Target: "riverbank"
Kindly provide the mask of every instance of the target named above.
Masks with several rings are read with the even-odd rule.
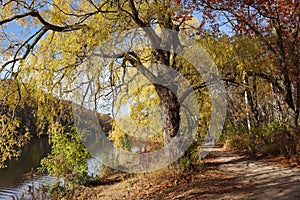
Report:
[[[280,159],[266,159],[260,158],[259,160],[227,151],[223,148],[215,148],[205,160],[204,167],[200,167],[192,170],[179,173],[175,173],[174,170],[167,170],[151,173],[134,175],[118,172],[107,177],[92,187],[84,187],[76,191],[69,199],[293,199],[297,200],[300,195],[300,171],[299,166],[292,168],[281,163]]]

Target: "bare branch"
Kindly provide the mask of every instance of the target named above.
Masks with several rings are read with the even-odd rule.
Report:
[[[0,20],[0,25],[2,25],[6,23],[8,23],[15,20],[20,19],[25,17],[30,16],[32,15],[33,11],[31,12],[25,13],[13,16],[13,17],[6,19],[5,19],[1,21]]]
[[[16,52],[14,57],[13,60],[11,60],[3,64],[0,70],[1,71],[3,71],[4,68],[10,64],[13,64],[12,68],[13,68],[16,62],[19,61],[26,59],[30,52],[42,37],[47,31],[47,29],[45,29],[44,27],[42,28],[30,37],[20,46]],[[32,43],[33,44],[28,45],[26,50],[22,57],[17,57],[18,54],[22,48],[28,44],[28,42],[34,38],[35,37],[36,37]]]

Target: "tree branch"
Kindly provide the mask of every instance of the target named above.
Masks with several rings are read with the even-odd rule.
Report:
[[[284,88],[282,88],[276,79],[272,76],[268,74],[261,72],[257,72],[249,71],[248,70],[247,75],[252,76],[257,76],[262,78],[268,81],[279,90],[279,92],[283,95],[285,95],[285,91]]]
[[[21,14],[13,16],[13,17],[6,19],[5,19],[1,21],[0,20],[0,25],[2,25],[6,23],[8,23],[15,20],[20,19],[25,17],[30,16],[32,15],[33,11],[30,12]]]
[[[11,60],[3,64],[0,70],[0,72],[3,71],[4,68],[10,64],[14,63],[13,64],[12,68],[13,68],[16,62],[19,61],[26,59],[30,52],[42,37],[47,31],[47,29],[43,28],[45,27],[42,28],[30,37],[19,47],[14,56],[13,60]],[[26,50],[23,56],[17,58],[17,56],[20,51],[28,42],[34,38],[35,37],[36,37],[33,42],[29,45],[28,45]]]
[[[221,81],[233,83],[239,85],[240,85],[239,83],[235,82],[235,78],[225,79],[227,78],[224,78],[220,79],[213,79],[209,81],[207,81],[198,85],[196,85],[189,89],[185,91],[184,92],[181,96],[179,100],[180,103],[183,103],[188,96],[194,91],[202,89],[210,85],[212,85],[217,82]]]
[[[71,25],[63,26],[59,26],[52,24],[51,24],[45,20],[44,19],[39,13],[38,11],[33,11],[35,10],[22,14],[18,15],[16,15],[8,19],[3,19],[5,20],[0,21],[0,25],[2,25],[9,22],[19,19],[29,16],[37,18],[44,26],[46,29],[58,32],[65,32],[72,31],[80,29],[84,27],[86,27],[87,26],[79,23],[78,23]]]

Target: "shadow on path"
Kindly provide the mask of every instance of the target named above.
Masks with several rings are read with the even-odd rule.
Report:
[[[284,167],[261,162],[250,159],[250,160],[245,156],[240,155],[231,153],[227,151],[223,148],[217,147],[212,150],[209,154],[209,160],[208,158],[205,164],[208,166],[216,166],[223,171],[237,176],[240,183],[245,185],[244,188],[239,189],[244,193],[240,195],[234,194],[230,191],[215,199],[283,199],[296,200],[300,199],[300,170],[295,168]],[[246,190],[249,195],[243,196]]]

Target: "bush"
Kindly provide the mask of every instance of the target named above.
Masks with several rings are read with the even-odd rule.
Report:
[[[244,150],[252,152],[252,146],[253,141],[252,141],[250,136],[248,134],[242,133],[243,134],[232,135],[228,136],[226,140],[225,145],[226,148],[235,150],[244,151]]]
[[[62,185],[59,183],[63,182],[62,187],[66,189],[72,189],[74,186],[83,184],[89,180],[88,173],[88,169],[86,159],[90,156],[88,152],[81,142],[80,138],[76,129],[72,129],[72,131],[67,133],[63,133],[57,132],[50,135],[50,142],[52,146],[52,150],[50,155],[49,155],[41,161],[41,166],[40,171],[47,172],[51,175],[56,177],[58,186]]]
[[[250,134],[249,133],[248,129],[245,124],[240,123],[234,127],[227,125],[224,130],[225,140],[225,147],[230,149],[242,151],[246,151],[253,152],[255,147],[255,144],[253,136]]]
[[[232,129],[227,129],[226,146],[228,148],[242,151],[246,150],[254,154],[259,154],[266,155],[274,157],[274,156],[283,155],[287,158],[289,158],[297,153],[297,145],[299,145],[299,135],[293,130],[289,130],[287,123],[275,122],[271,122],[273,123],[266,124],[256,128],[252,128],[251,132],[250,132],[244,128],[241,128],[239,132],[228,132],[228,130],[234,130]]]

